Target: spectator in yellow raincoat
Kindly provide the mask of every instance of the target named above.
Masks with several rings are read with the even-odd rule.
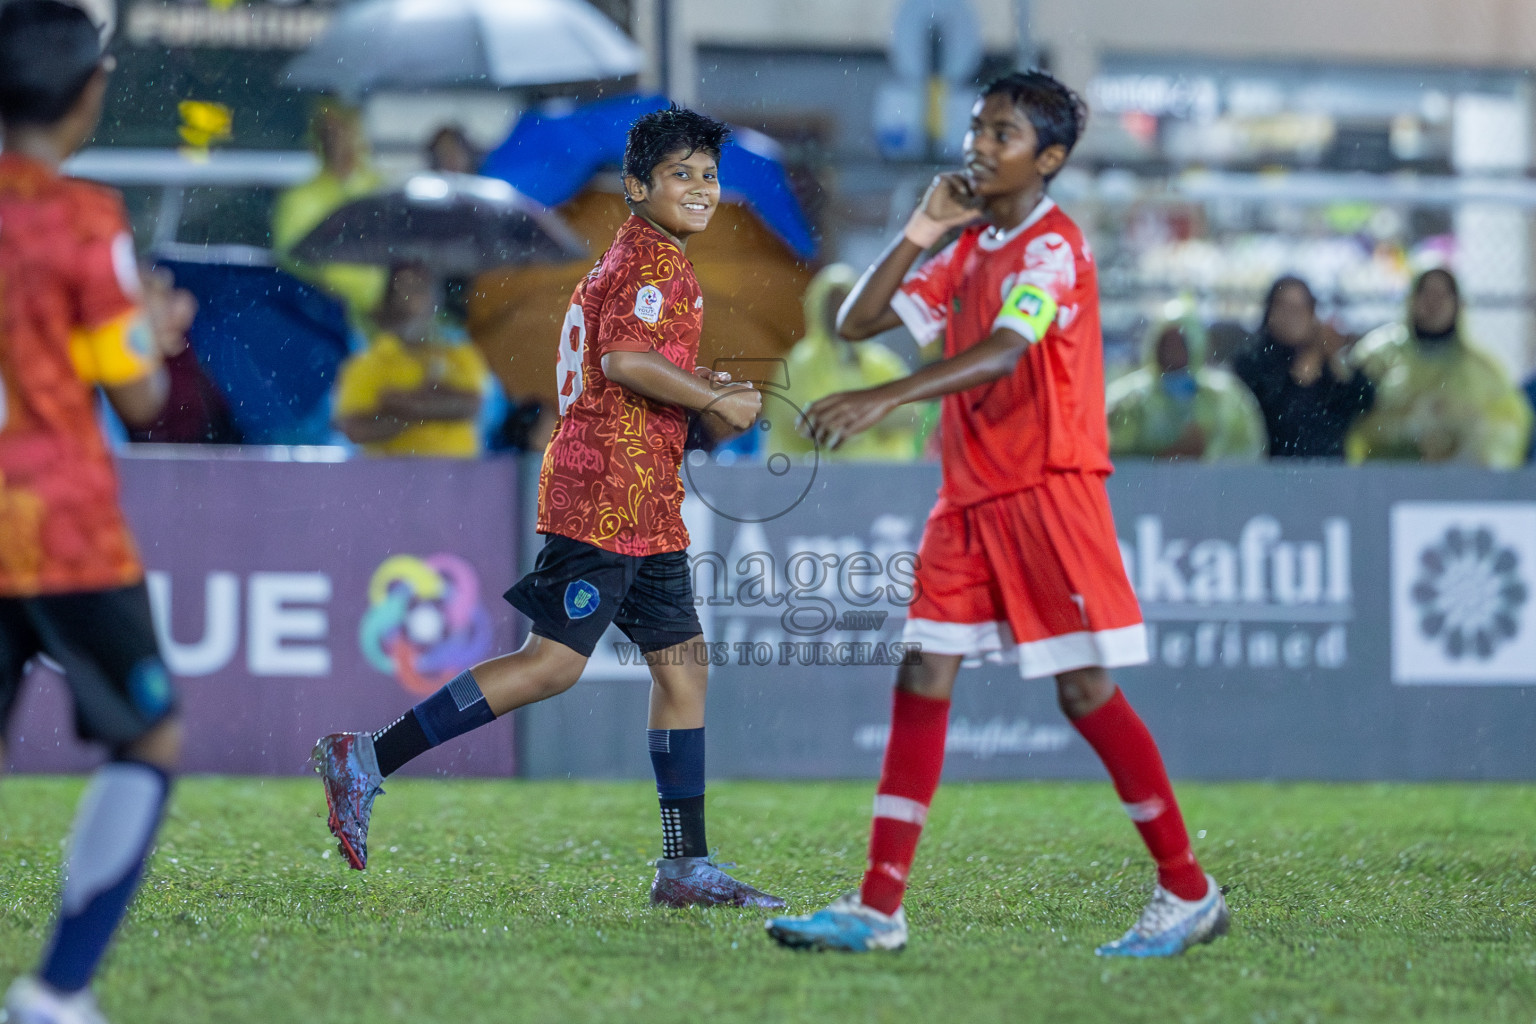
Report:
[[[387,270],[378,266],[336,263],[316,265],[300,264],[290,258],[292,248],[334,211],[349,202],[377,191],[383,182],[371,166],[369,150],[358,111],[333,100],[321,100],[310,123],[310,140],[321,161],[321,170],[313,179],[284,191],[276,200],[272,217],[272,245],[282,267],[337,297],[346,305],[355,323],[361,324],[382,300],[388,277]]]
[[[906,376],[911,372],[904,360],[878,341],[847,342],[836,335],[836,314],[857,280],[856,270],[845,264],[832,264],[821,271],[808,286],[804,299],[807,335],[793,347],[787,359],[788,383],[786,398],[799,410],[807,409],[813,402],[832,393],[874,387]],[[923,413],[918,406],[907,406],[897,410],[873,428],[845,442],[834,452],[823,450],[818,457],[843,461],[914,461],[921,455]],[[793,416],[772,416],[770,422],[767,453],[780,452],[795,456],[811,452],[814,443],[800,434]]]
[[[1346,455],[1354,464],[1369,459],[1397,459],[1437,462],[1459,461],[1496,468],[1513,468],[1524,463],[1532,427],[1533,413],[1527,400],[1494,357],[1465,338],[1458,283],[1449,271],[1435,268],[1419,276],[1411,290],[1407,320],[1372,330],[1356,345],[1351,358],[1376,384],[1377,398],[1374,410],[1355,424],[1346,441]]]
[[[1264,458],[1268,445],[1262,412],[1246,384],[1227,371],[1205,365],[1207,334],[1197,319],[1187,315],[1153,324],[1144,347],[1144,366],[1110,383],[1106,398],[1112,455],[1256,462]]]
[[[336,390],[334,416],[337,427],[370,455],[384,455],[474,458],[483,452],[478,419],[492,388],[491,372],[476,346],[441,318],[437,305],[439,282],[426,267],[406,263],[391,270],[387,292],[374,318],[377,329],[368,347],[346,360],[341,369]]]

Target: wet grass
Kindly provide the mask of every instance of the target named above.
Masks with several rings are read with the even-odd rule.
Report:
[[[645,899],[658,833],[652,788],[642,783],[392,782],[376,813],[370,871],[347,872],[327,840],[315,781],[194,778],[181,782],[148,882],[98,985],[103,1005],[118,1024],[235,1020],[376,1022],[798,1020],[846,1021],[1017,1020],[1085,1022],[1536,1021],[1536,786],[1184,785],[1180,789],[1199,856],[1227,888],[1235,925],[1229,938],[1172,962],[1126,963],[1097,960],[1091,949],[1132,922],[1152,884],[1140,845],[1106,785],[1048,783],[952,785],[939,793],[907,904],[913,939],[904,954],[858,957],[787,953],[765,941],[761,911],[651,911]],[[857,881],[863,862],[870,784],[717,784],[711,794],[712,839],[748,880],[787,897],[796,913],[817,907]],[[61,843],[82,783],[74,779],[15,777],[0,781],[0,972],[31,969],[51,915]]]

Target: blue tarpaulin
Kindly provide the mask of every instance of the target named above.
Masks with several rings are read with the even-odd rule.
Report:
[[[664,96],[631,94],[595,102],[564,113],[532,111],[522,116],[507,139],[486,158],[480,173],[507,181],[524,194],[548,206],[557,206],[576,196],[599,170],[621,164],[628,129],[634,120],[645,113],[666,108],[670,103]],[[726,193],[738,195],[801,259],[814,259],[819,245],[789,185],[781,162],[734,139],[723,150],[720,161],[722,187]]]
[[[205,371],[218,385],[246,442],[261,444],[322,444],[330,441],[330,392],[352,340],[344,309],[334,298],[276,268],[164,260],[178,287],[188,289],[198,301],[198,311],[188,338]]]

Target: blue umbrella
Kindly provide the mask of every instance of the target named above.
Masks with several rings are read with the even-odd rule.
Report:
[[[565,113],[528,112],[518,122],[507,139],[487,157],[479,173],[506,180],[520,192],[552,208],[578,195],[599,169],[620,165],[629,126],[640,115],[668,107],[669,102],[664,96],[631,94],[595,102]],[[819,245],[788,183],[782,164],[767,154],[747,135],[748,145],[734,139],[725,146],[721,158],[721,182],[727,193],[739,196],[801,259],[814,259]]]

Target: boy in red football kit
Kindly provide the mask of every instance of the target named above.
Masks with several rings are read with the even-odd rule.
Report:
[[[169,393],[161,356],[181,350],[192,313],[189,295],[171,293],[159,280],[141,281],[121,199],[114,191],[60,175],[60,164],[95,133],[111,67],[97,28],[80,8],[51,0],[13,0],[0,6],[0,339],[0,730],[9,725],[31,661],[45,655],[63,669],[72,696],[76,730],[109,753],[80,801],[65,860],[57,920],[36,976],[21,977],[9,989],[0,1018],[13,1024],[103,1024],[89,986],[140,881],[162,815],[181,740],[175,693],[159,654],[139,556],[118,503],[118,480],[95,414],[98,385],[130,426],[155,421]]]
[[[314,759],[325,780],[331,828],[352,868],[366,867],[368,817],[383,778],[420,753],[524,705],[562,693],[575,684],[609,623],[617,625],[647,658],[653,677],[647,738],[661,805],[664,850],[650,894],[654,904],[782,907],[784,902],[730,877],[709,858],[704,823],[704,716],[709,656],[703,644],[688,565],[679,474],[690,410],[722,433],[750,428],[761,407],[761,393],[696,366],[704,299],[684,251],[686,239],[707,227],[721,196],[716,164],[729,129],[702,115],[675,108],[642,116],[631,128],[624,157],[623,182],[632,214],[592,272],[577,286],[557,341],[560,425],[545,454],[540,478],[537,529],[548,537],[533,571],[505,594],[531,621],[531,636],[520,651],[474,666],[379,733],[336,733],[319,740]]]
[[[943,481],[920,546],[916,585],[903,640],[921,644],[921,657],[898,672],[890,737],[875,801],[868,869],[861,888],[813,915],[768,921],[769,933],[786,946],[857,951],[902,948],[908,936],[901,901],[943,762],[950,697],[962,660],[1016,661],[1024,678],[1055,676],[1060,707],[1101,758],[1157,865],[1158,886],[1139,921],[1122,938],[1097,949],[1100,955],[1169,956],[1224,933],[1229,917],[1221,892],[1195,858],[1156,744],[1105,670],[1147,660],[1147,639],[1135,596],[1125,575],[1103,481],[1110,474],[1095,264],[1078,228],[1045,194],[1080,134],[1087,110],[1075,94],[1046,73],[1013,73],[989,84],[975,107],[965,146],[966,171],[937,176],[903,234],[864,277],[841,310],[839,330],[853,341],[905,324],[922,344],[944,335],[944,359],[890,385],[826,397],[806,410],[806,427],[817,441],[833,447],[908,402],[940,398]],[[921,253],[962,224],[959,238],[914,271]]]

